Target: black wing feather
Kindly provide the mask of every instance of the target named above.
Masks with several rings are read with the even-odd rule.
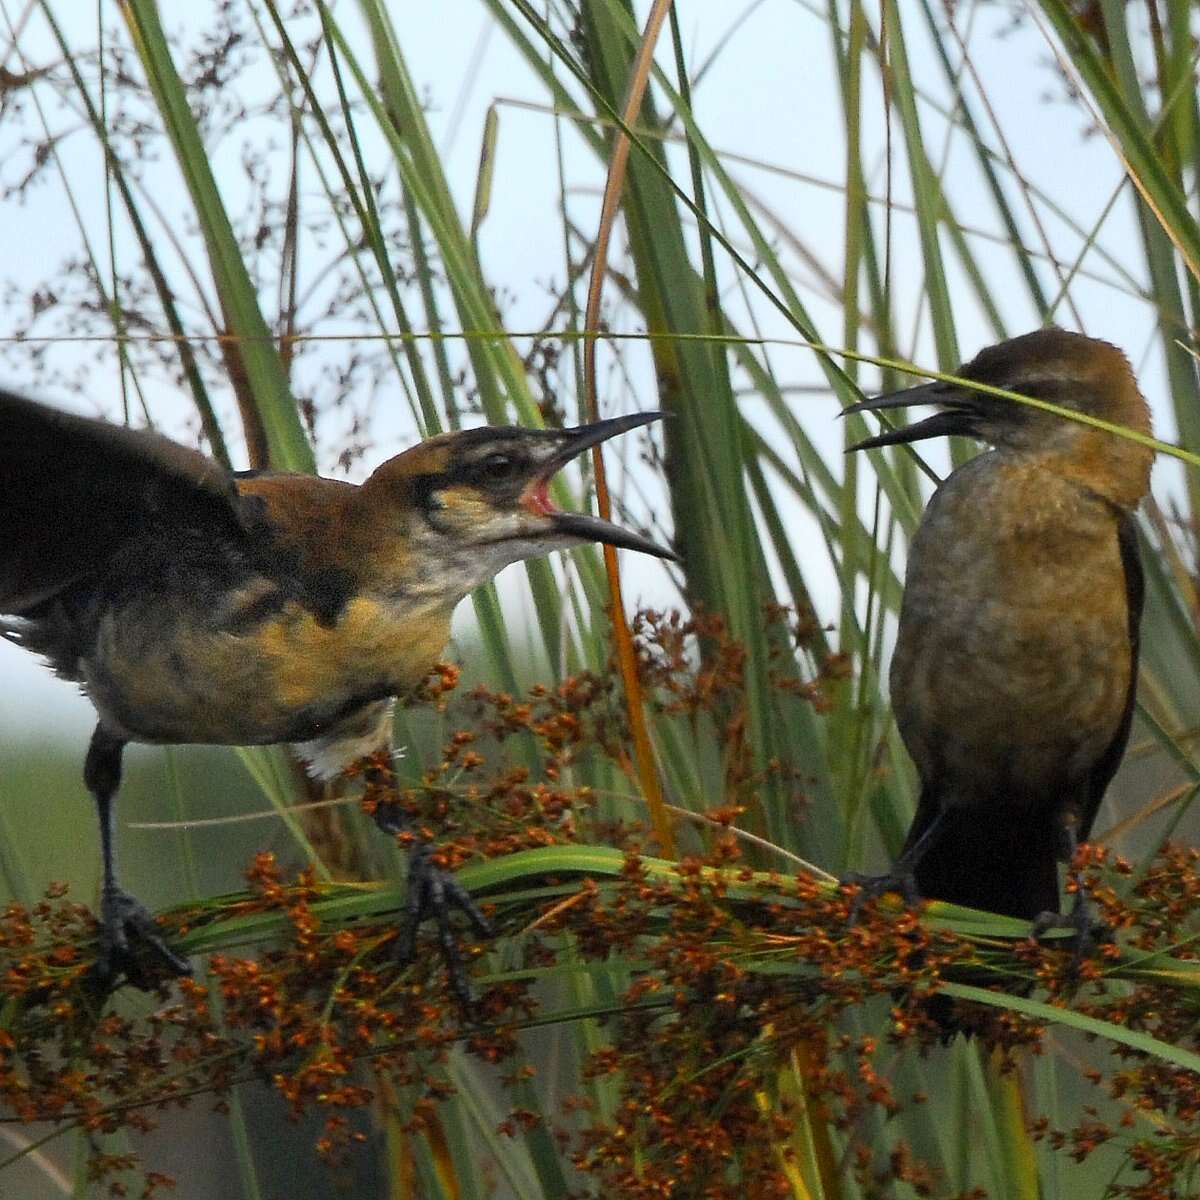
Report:
[[[1123,757],[1130,733],[1135,704],[1140,650],[1140,629],[1145,593],[1144,574],[1141,562],[1136,521],[1130,513],[1121,511],[1117,523],[1119,551],[1124,572],[1127,603],[1131,670],[1125,705],[1120,723],[1111,742],[1095,765],[1089,778],[1084,810],[1080,815],[1079,840],[1086,841],[1106,790]]]
[[[0,390],[0,613],[21,614],[101,568],[126,541],[155,523],[242,530],[239,498],[230,473],[213,460],[160,435],[66,413]]]

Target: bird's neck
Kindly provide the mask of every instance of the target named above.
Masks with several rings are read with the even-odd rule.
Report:
[[[1069,440],[1060,445],[1045,446],[1035,451],[1025,451],[1022,455],[1030,465],[1065,480],[1125,510],[1134,510],[1148,491],[1153,450],[1104,430],[1075,428]]]
[[[449,612],[470,592],[495,574],[508,560],[493,562],[487,547],[473,546],[437,530],[418,512],[405,503],[383,504],[363,488],[346,514],[346,545],[355,547],[358,577],[365,591],[420,610]]]

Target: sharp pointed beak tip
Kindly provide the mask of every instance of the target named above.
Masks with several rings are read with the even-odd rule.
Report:
[[[885,431],[884,433],[863,439],[845,448],[843,454],[848,455],[861,451],[880,448],[888,445],[895,444],[892,439],[892,435],[902,433],[902,430]]]
[[[945,384],[939,381],[932,381],[872,397],[866,397],[845,407],[840,411],[839,416],[844,417],[850,415],[889,410],[904,407],[944,403],[949,397]]]
[[[938,437],[953,436],[975,437],[977,433],[974,423],[974,416],[968,409],[954,408],[937,412],[933,415],[918,422],[883,432],[863,440],[848,448],[847,453],[862,450],[876,449],[888,446],[910,444]]]
[[[631,549],[639,549],[643,552],[667,562],[678,564],[682,562],[681,556],[671,548],[661,546],[646,539],[646,545],[639,547],[627,547]]]
[[[649,411],[622,415],[578,426],[565,432],[569,434],[572,453],[579,453],[592,446],[635,429],[663,419],[671,415],[662,411]]]

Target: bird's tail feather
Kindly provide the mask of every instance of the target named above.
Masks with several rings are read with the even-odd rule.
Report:
[[[955,807],[946,812],[934,837],[915,866],[916,887],[921,896],[1029,920],[1059,909],[1057,834],[1052,822],[1024,809],[1013,810],[1001,800],[987,809]],[[941,806],[925,794],[905,845],[912,845],[931,824]]]

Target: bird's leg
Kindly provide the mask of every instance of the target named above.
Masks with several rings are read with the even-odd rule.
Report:
[[[1064,927],[1072,930],[1073,961],[1076,966],[1107,938],[1108,927],[1094,918],[1092,905],[1082,873],[1074,865],[1079,843],[1074,813],[1069,811],[1064,814],[1059,833],[1060,841],[1059,858],[1068,864],[1068,875],[1075,885],[1073,901],[1069,912],[1065,913],[1047,911],[1040,913],[1033,922],[1031,937],[1036,940],[1051,929]]]
[[[405,914],[395,945],[395,958],[404,966],[416,958],[416,941],[420,926],[431,917],[437,922],[438,941],[451,990],[465,1013],[470,1013],[472,1001],[471,991],[455,934],[450,921],[451,910],[456,908],[463,912],[476,934],[484,939],[494,936],[494,930],[469,893],[449,870],[434,861],[435,849],[431,843],[420,839],[408,814],[395,799],[396,782],[390,759],[381,753],[369,760],[365,773],[368,795],[374,802],[372,816],[381,831],[393,837],[400,835],[408,841],[409,855]]]
[[[859,888],[851,904],[849,920],[852,924],[856,921],[864,904],[890,892],[899,892],[908,907],[915,907],[920,899],[915,880],[916,868],[944,822],[947,810],[943,807],[918,838],[904,850],[888,872],[875,876],[870,876],[853,873],[846,876],[842,882],[855,885]]]
[[[84,766],[84,780],[96,803],[99,821],[103,876],[101,894],[100,953],[94,968],[94,977],[106,991],[122,972],[135,987],[150,988],[157,974],[191,975],[190,963],[168,947],[154,919],[141,903],[119,886],[116,875],[114,825],[114,799],[121,780],[121,757],[126,742],[98,725],[90,742]],[[159,969],[146,971],[152,963]]]

